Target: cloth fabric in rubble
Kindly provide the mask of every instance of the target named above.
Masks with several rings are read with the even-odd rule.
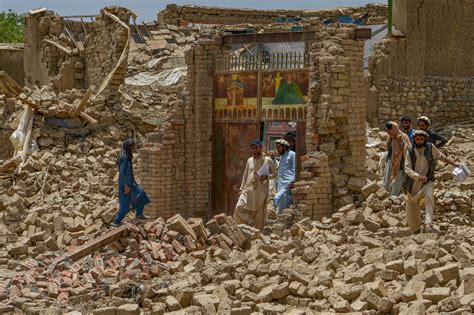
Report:
[[[118,185],[119,195],[119,207],[114,220],[114,224],[119,225],[130,210],[131,207],[135,209],[136,217],[140,217],[143,215],[143,211],[146,204],[150,203],[150,200],[143,188],[136,183],[134,176],[132,160],[133,159],[131,147],[135,145],[132,139],[126,139],[122,146],[122,150],[117,160],[117,165],[119,173]],[[124,192],[127,185],[131,191],[128,194]]]
[[[240,189],[240,195],[233,216],[237,224],[243,224],[254,225],[255,228],[262,230],[265,224],[266,216],[266,208],[269,192],[269,180],[275,178],[276,174],[276,168],[271,158],[267,156],[263,155],[259,158],[250,157],[247,162]],[[266,181],[262,181],[258,179],[257,171],[260,170],[265,162],[268,165],[270,172]]]
[[[276,188],[277,192],[274,198],[274,203],[277,209],[277,213],[281,214],[285,208],[289,208],[293,201],[291,193],[291,184],[295,182],[296,168],[296,153],[290,150],[286,150],[283,154],[280,159],[278,170],[278,175],[276,183]]]

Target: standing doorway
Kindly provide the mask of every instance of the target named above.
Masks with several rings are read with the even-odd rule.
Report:
[[[262,52],[252,56],[230,56],[216,61],[214,81],[214,104],[212,198],[213,215],[219,213],[233,214],[247,159],[251,156],[249,144],[252,139],[262,140],[265,151],[274,150],[274,141],[282,137],[289,132],[294,133],[297,158],[297,175],[300,169],[299,157],[305,154],[306,109],[309,77],[308,59],[305,54],[294,52],[269,54]]]

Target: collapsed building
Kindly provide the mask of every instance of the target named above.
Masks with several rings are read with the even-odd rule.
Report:
[[[461,157],[470,165],[474,162],[472,125],[466,119],[472,116],[472,72],[469,44],[463,46],[458,33],[434,24],[441,7],[452,13],[452,30],[471,4],[466,0],[457,5],[443,1],[428,7],[424,1],[394,3],[394,31],[375,46],[367,67],[370,36],[386,34],[386,5],[316,11],[277,10],[263,11],[170,5],[158,14],[157,21],[137,23],[134,13],[122,7],[106,7],[96,16],[60,16],[46,9],[32,10],[26,17],[24,56],[24,82],[17,82],[0,73],[0,113],[2,118],[0,180],[0,312],[122,314],[199,314],[304,313],[343,312],[408,314],[445,311],[469,314],[474,309],[473,234],[472,223],[474,193],[472,180],[458,184],[446,166],[439,166],[440,179],[435,188],[441,234],[412,234],[404,217],[405,196],[389,197],[381,182],[381,153],[388,135],[376,127],[387,120],[403,115],[429,114],[436,125],[458,123],[443,130],[452,140],[447,152]],[[292,191],[296,204],[279,216],[269,209],[268,225],[261,231],[237,223],[231,218],[251,138],[263,138],[267,152],[273,149],[274,141],[290,130],[297,137],[298,179]],[[153,200],[146,210],[154,219],[144,224],[129,223],[117,229],[109,229],[116,209],[116,156],[120,142],[127,137],[139,139],[137,177]],[[440,33],[457,47],[448,54],[441,44],[430,51]],[[10,145],[9,136],[16,132],[16,142]],[[376,128],[367,129],[367,121]]]

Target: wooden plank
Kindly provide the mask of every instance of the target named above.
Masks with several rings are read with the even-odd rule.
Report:
[[[33,109],[33,110],[38,111],[39,109],[38,105],[34,104],[36,103],[31,102],[25,98],[20,95],[19,97],[18,95],[18,99],[20,100],[26,105]]]
[[[83,112],[82,111],[79,115],[79,117],[91,124],[93,124],[91,125],[97,124],[97,120],[87,114]]]
[[[21,93],[23,92],[23,88],[13,79],[5,72],[4,71],[0,71],[0,90],[2,90],[3,94],[7,95],[7,97],[17,96]]]
[[[33,9],[28,11],[29,13],[29,14],[33,15],[47,11],[48,10],[44,7],[40,7],[42,8]]]
[[[89,241],[82,245],[72,250],[57,258],[52,264],[54,270],[55,266],[59,263],[65,260],[71,260],[74,262],[106,246],[121,238],[125,232],[129,231],[129,225],[125,225],[118,228],[113,229],[104,234],[97,238]]]
[[[356,28],[355,31],[355,38],[358,39],[371,39],[372,37],[372,30],[369,28]]]
[[[74,111],[72,115],[73,118],[78,116],[81,113],[93,94],[93,90],[90,88],[89,88],[84,95],[81,101],[78,105]]]
[[[23,145],[22,156],[21,154],[22,159],[22,163],[25,163],[28,150],[28,149],[30,145],[32,133],[33,121],[34,118],[32,110],[30,107],[26,107],[28,108],[26,109],[29,113],[29,120],[28,124],[26,137],[24,142]]]

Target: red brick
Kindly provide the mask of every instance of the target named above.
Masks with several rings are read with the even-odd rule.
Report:
[[[158,265],[154,264],[153,263],[150,267],[150,274],[154,277],[158,277],[160,275],[161,271],[160,267]]]
[[[56,283],[52,283],[52,282],[48,284],[48,296],[52,298],[56,298],[59,295],[58,290],[58,285]]]
[[[195,241],[189,235],[185,235],[187,236],[184,236],[183,241],[184,245],[188,251],[192,251],[196,250],[196,248]]]
[[[174,240],[176,240],[179,236],[180,234],[176,231],[169,231],[166,233],[169,238],[169,239]]]
[[[120,266],[119,262],[118,262],[117,258],[112,256],[112,257],[107,260],[107,262],[110,267],[110,268],[114,269],[118,269]]]
[[[59,303],[66,303],[68,301],[69,297],[69,293],[64,291],[59,293],[57,299]]]
[[[9,297],[10,299],[14,299],[21,296],[21,291],[17,286],[13,286],[12,288],[11,286],[9,293]]]
[[[157,238],[161,238],[160,237],[163,231],[164,227],[162,224],[158,224],[155,227],[156,229],[155,233]]]
[[[172,242],[173,247],[175,251],[179,254],[185,253],[186,251],[186,250],[175,238]]]
[[[37,287],[40,288],[47,288],[49,283],[50,282],[44,281],[37,281],[36,284]]]

